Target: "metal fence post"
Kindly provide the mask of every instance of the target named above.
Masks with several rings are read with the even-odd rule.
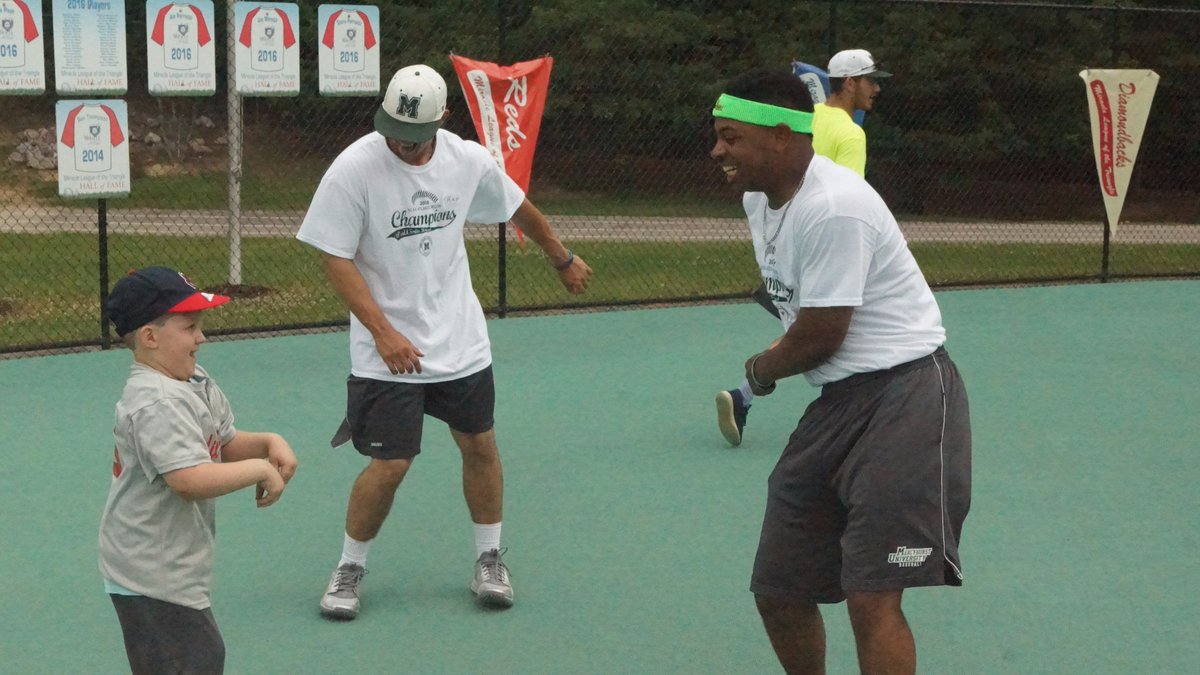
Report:
[[[111,345],[109,330],[109,318],[106,305],[109,283],[107,219],[106,199],[100,198],[98,202],[98,256],[99,276],[100,340],[102,349],[109,349]]]
[[[507,232],[506,223],[498,223],[498,264],[497,313],[499,318],[505,318],[507,314],[506,245],[506,236]],[[497,41],[497,62],[503,63],[504,55],[506,51],[506,31],[507,19],[505,13],[505,0],[496,0],[498,34]]]
[[[242,100],[236,89],[236,38],[237,32],[234,3],[227,4],[227,129],[229,168],[228,185],[228,224],[229,268],[228,283],[235,286],[242,284],[241,263],[241,225],[240,192],[242,172],[243,146],[243,133]]]

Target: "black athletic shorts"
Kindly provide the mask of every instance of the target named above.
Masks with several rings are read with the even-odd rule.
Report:
[[[493,428],[495,399],[493,372],[490,365],[484,370],[456,380],[428,383],[410,383],[386,381],[350,376],[347,382],[347,411],[346,424],[355,447],[360,454],[379,459],[413,459],[420,451],[424,418],[427,414],[443,421],[453,430],[468,434],[483,433]]]
[[[769,479],[767,504],[751,585],[753,593],[794,601],[841,602],[847,591],[882,591],[934,585],[962,585],[958,544],[970,503],[971,441],[967,395],[956,367],[942,347],[933,354],[883,371],[859,374],[824,386],[821,395],[807,408]]]
[[[199,675],[220,674],[224,671],[225,647],[210,608],[199,610],[147,597],[110,594],[122,629],[127,656],[133,675],[160,675],[164,673],[186,673]]]

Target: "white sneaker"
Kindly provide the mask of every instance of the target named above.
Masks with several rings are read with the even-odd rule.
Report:
[[[470,589],[476,596],[480,603],[494,607],[505,608],[513,606],[513,591],[509,578],[509,572],[507,566],[500,560],[504,551],[493,549],[481,554],[476,562],[473,580],[470,585]]]
[[[320,604],[321,613],[327,617],[348,620],[354,619],[357,615],[360,605],[360,600],[359,596],[362,579],[367,570],[362,566],[348,563],[339,566],[334,572]]]

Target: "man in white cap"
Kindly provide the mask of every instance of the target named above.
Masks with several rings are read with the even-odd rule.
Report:
[[[331,618],[350,619],[357,617],[368,549],[390,511],[394,495],[419,450],[425,414],[445,421],[462,455],[464,495],[474,524],[476,561],[470,588],[483,605],[511,607],[514,594],[500,544],[503,497],[502,469],[493,429],[494,391],[490,345],[482,308],[472,288],[463,231],[464,222],[491,223],[511,221],[540,246],[568,292],[583,293],[592,271],[586,263],[564,246],[543,215],[482,146],[440,128],[447,115],[445,80],[429,66],[414,64],[395,73],[374,119],[375,131],[356,141],[336,158],[321,181],[296,238],[322,251],[326,277],[351,311],[351,364],[345,420],[333,440],[336,446],[348,440],[370,460],[353,485],[349,499],[342,555],[320,602],[321,613]]]
[[[890,73],[879,69],[877,62],[866,49],[850,49],[838,52],[830,59],[828,70],[831,94],[825,102],[814,107],[815,114],[813,127],[814,151],[856,171],[861,176],[865,176],[866,152],[866,138],[863,129],[852,120],[856,110],[872,111],[874,100],[880,90],[878,79],[890,77]]]

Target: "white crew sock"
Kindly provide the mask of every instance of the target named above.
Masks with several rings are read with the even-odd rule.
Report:
[[[742,395],[744,404],[748,406],[754,397],[751,387],[748,380],[744,380],[738,389]]]
[[[339,566],[349,563],[364,567],[372,540],[364,542],[353,539],[349,534],[345,534],[343,551]]]
[[[477,558],[485,552],[492,550],[496,550],[500,549],[501,531],[502,522],[498,522],[494,524],[484,524],[474,523],[474,529],[476,552]]]

